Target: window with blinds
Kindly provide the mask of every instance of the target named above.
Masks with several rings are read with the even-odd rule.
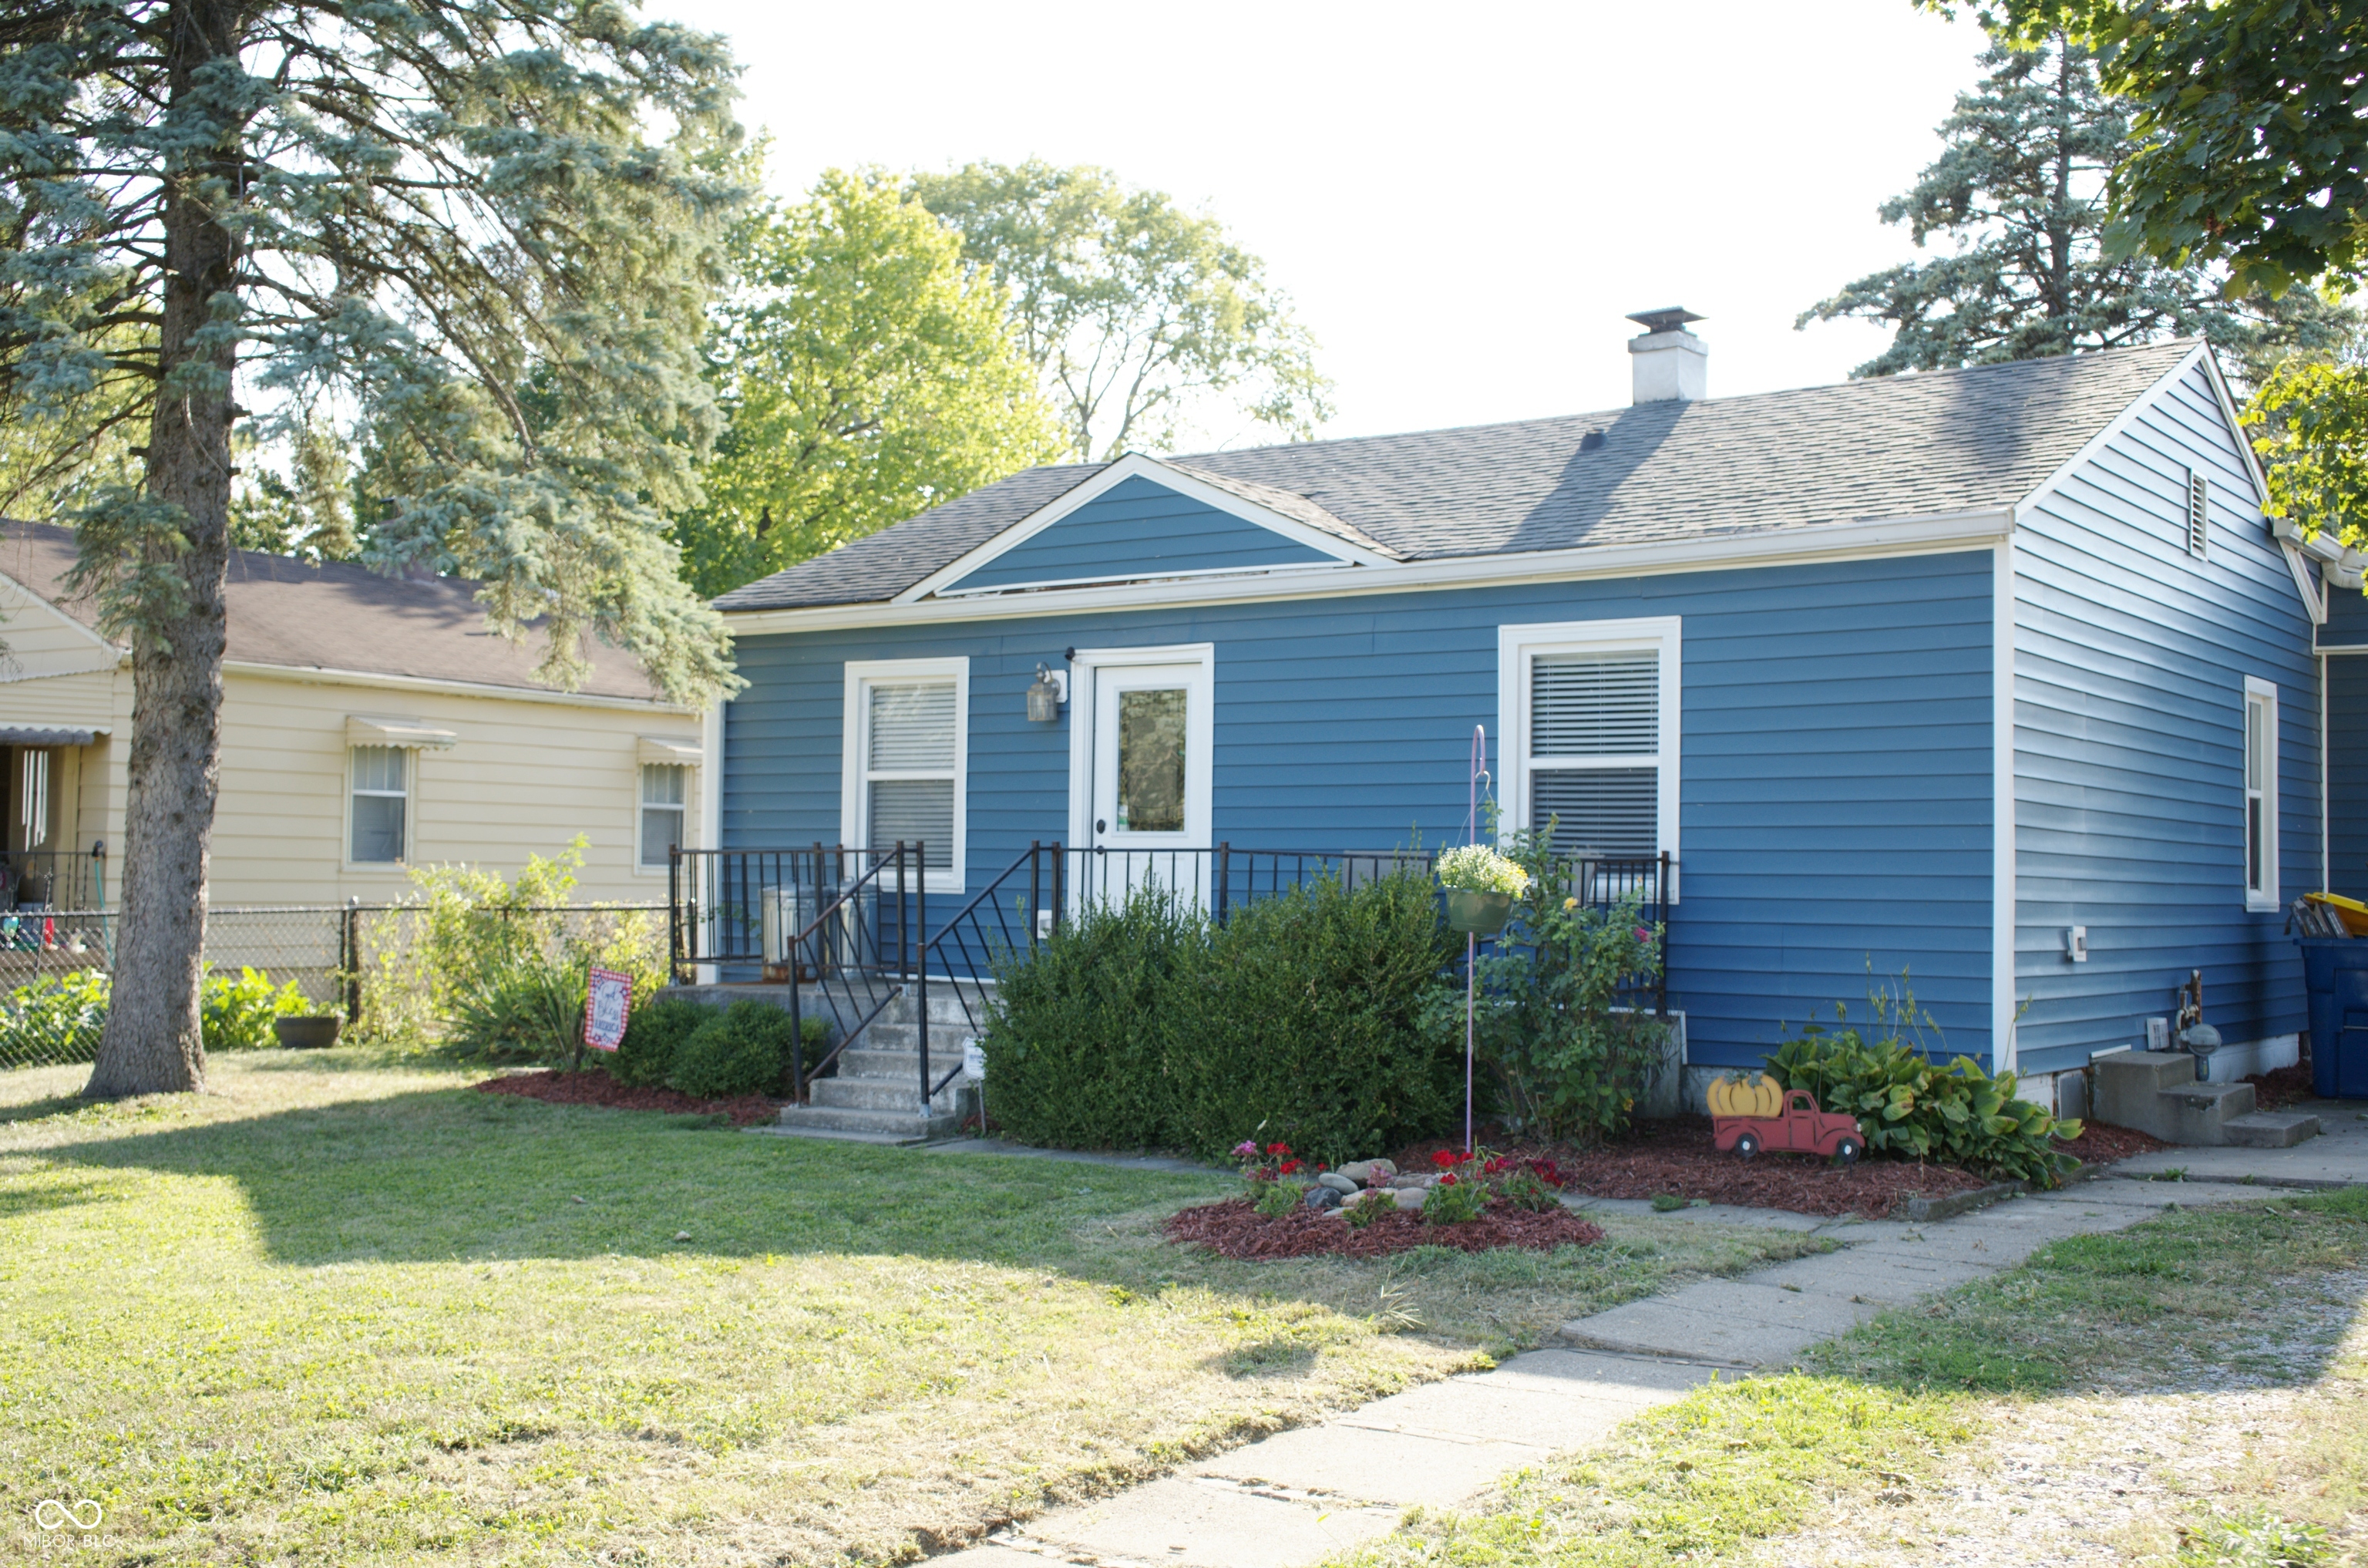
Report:
[[[2249,677],[2246,684],[2242,769],[2246,903],[2250,908],[2273,910],[2279,907],[2277,864],[2277,697],[2273,685]]]
[[[954,865],[958,779],[958,689],[955,681],[950,679],[868,683],[864,704],[863,777],[868,845],[878,849],[903,841],[922,843],[926,867],[945,870]]]
[[[1650,646],[1528,653],[1524,732],[1527,826],[1543,835],[1550,831],[1555,852],[1587,860],[1656,856],[1665,841],[1661,812],[1665,743],[1661,649]]]

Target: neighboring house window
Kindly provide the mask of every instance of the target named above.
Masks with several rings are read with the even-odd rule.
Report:
[[[1645,858],[1678,849],[1679,622],[1674,618],[1500,628],[1500,751],[1507,826],[1553,832],[1557,852],[1584,859]]]
[[[28,850],[40,849],[48,840],[50,833],[50,752],[42,749],[26,748],[21,751],[20,822],[22,846]]]
[[[407,751],[400,747],[362,745],[351,747],[351,860],[359,864],[400,862],[405,858],[407,817]]]
[[[899,842],[921,842],[931,890],[958,889],[965,840],[965,777],[968,660],[957,659],[850,663],[847,667],[848,765],[841,824],[848,843],[884,851]]]
[[[2278,701],[2274,685],[2249,677],[2246,680],[2243,771],[2244,833],[2246,903],[2249,909],[2272,910],[2279,908],[2277,760],[2278,756]]]
[[[640,863],[643,868],[665,869],[670,865],[669,851],[683,845],[687,805],[689,767],[646,763],[641,768]]]

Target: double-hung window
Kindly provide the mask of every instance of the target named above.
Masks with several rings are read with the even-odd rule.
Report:
[[[405,859],[408,794],[407,750],[389,745],[357,745],[350,748],[350,860],[356,864],[395,863]]]
[[[1500,627],[1499,694],[1500,784],[1506,827],[1549,833],[1557,853],[1587,861],[1641,859],[1678,851],[1680,622],[1672,618]]]
[[[2280,907],[2278,868],[2278,698],[2274,684],[2248,676],[2245,681],[2242,778],[2245,900],[2248,909],[2274,911]]]
[[[683,845],[688,801],[689,767],[681,765],[647,763],[641,765],[639,864],[644,869],[666,869],[670,864],[670,851]]]
[[[846,768],[843,779],[842,832],[847,843],[883,852],[900,842],[921,844],[931,891],[960,891],[966,839],[965,803],[968,660],[947,659],[848,663],[846,678]]]

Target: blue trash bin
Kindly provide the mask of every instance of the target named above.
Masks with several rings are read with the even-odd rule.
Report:
[[[2301,938],[2297,944],[2302,950],[2308,1002],[2315,1093],[2323,1098],[2368,1098],[2368,938]]]

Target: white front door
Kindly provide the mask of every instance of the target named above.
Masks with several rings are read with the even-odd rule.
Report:
[[[1097,657],[1091,665],[1090,737],[1085,749],[1085,813],[1075,824],[1078,846],[1090,850],[1078,868],[1078,892],[1088,899],[1115,900],[1151,881],[1203,900],[1209,873],[1212,703],[1211,661],[1140,662],[1122,652]]]

